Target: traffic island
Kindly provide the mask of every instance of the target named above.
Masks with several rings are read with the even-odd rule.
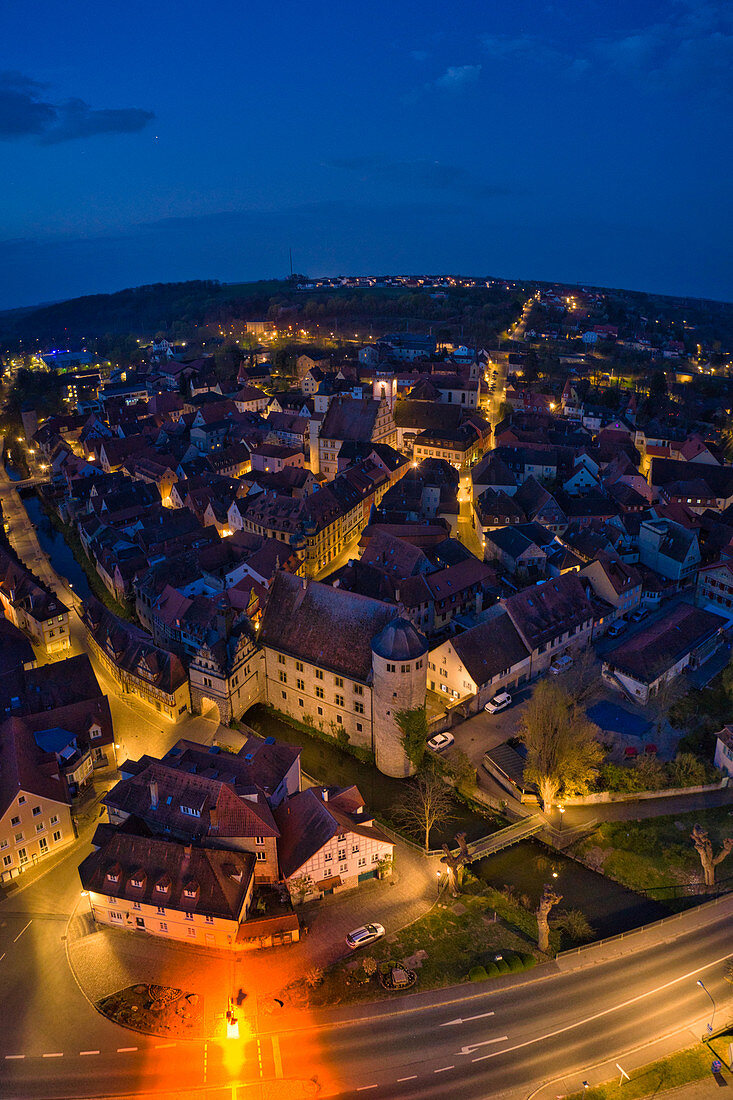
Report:
[[[99,1012],[118,1025],[145,1034],[162,1037],[181,1039],[198,1039],[207,1038],[203,999],[197,994],[170,987],[153,984],[135,984],[104,997],[95,1004]]]

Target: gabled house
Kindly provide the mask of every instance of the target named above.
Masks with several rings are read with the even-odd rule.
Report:
[[[582,647],[591,639],[594,613],[583,582],[576,572],[568,572],[559,577],[532,586],[500,601],[531,656],[530,673],[532,677],[549,667],[553,658],[574,647]]]
[[[700,549],[696,532],[670,520],[644,520],[640,525],[638,540],[639,560],[644,565],[680,586],[693,580],[701,560]]]
[[[688,668],[699,668],[718,650],[728,620],[714,613],[682,603],[675,607],[663,617],[608,652],[605,657],[602,672],[604,680],[611,686],[623,691],[642,706],[647,704],[667,682],[672,681]]]
[[[290,798],[279,807],[275,815],[280,832],[279,849],[283,877],[293,899],[301,902],[310,898],[338,893],[378,876],[391,874],[394,844],[375,822],[373,816],[367,809],[357,787],[347,788],[327,788],[311,787]]]
[[[492,696],[502,689],[513,689],[528,681],[531,673],[531,655],[506,612],[497,608],[495,613],[477,626],[456,635],[432,650],[428,657],[428,686],[430,691],[449,696],[454,701],[470,700],[468,711],[476,714]]]

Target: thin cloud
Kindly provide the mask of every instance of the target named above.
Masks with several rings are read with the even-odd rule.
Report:
[[[481,180],[462,166],[427,160],[397,161],[381,156],[361,156],[350,158],[340,158],[328,162],[327,167],[358,173],[362,179],[384,180],[411,189],[418,188],[478,199],[510,194],[509,190],[504,186]]]
[[[94,109],[82,99],[74,98],[56,104],[48,99],[46,86],[18,72],[2,72],[0,76],[0,140],[9,141],[28,139],[47,145],[103,134],[116,133],[133,133],[141,130],[155,117],[152,112],[137,108],[107,109]]]
[[[478,64],[476,65],[450,66],[446,70],[435,82],[435,87],[448,90],[459,90],[467,86],[476,82],[479,78],[482,66]]]

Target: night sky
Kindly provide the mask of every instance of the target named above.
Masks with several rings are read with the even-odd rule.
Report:
[[[382,0],[303,3],[299,0],[149,0],[118,3],[4,0],[0,84],[0,308],[159,281],[193,278],[250,279],[287,275],[292,246],[295,269],[312,275],[365,272],[450,272],[573,281],[733,299],[731,214],[733,50],[733,6],[729,0],[565,0],[515,3]]]

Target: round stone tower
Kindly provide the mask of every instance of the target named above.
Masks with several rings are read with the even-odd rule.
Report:
[[[414,711],[425,706],[426,698],[428,644],[426,639],[407,619],[399,617],[391,621],[372,641],[372,699],[373,739],[377,767],[383,774],[404,779],[417,770],[405,751],[402,741],[403,733],[397,717],[400,712]]]

